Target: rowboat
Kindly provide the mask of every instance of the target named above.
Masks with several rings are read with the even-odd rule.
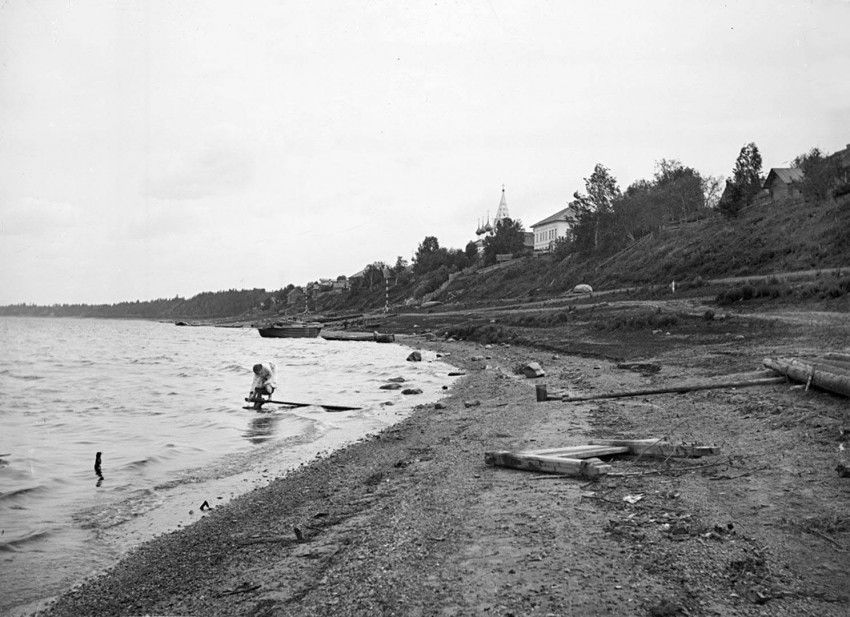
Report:
[[[258,326],[257,328],[261,337],[268,338],[317,338],[323,326],[323,324],[316,322],[288,322],[286,323],[276,323],[265,326]]]

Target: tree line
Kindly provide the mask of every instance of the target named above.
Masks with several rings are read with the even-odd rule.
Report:
[[[757,198],[763,182],[761,153],[754,142],[742,147],[724,188],[720,178],[705,175],[673,158],[657,161],[652,178],[636,180],[623,191],[609,168],[599,162],[584,180],[584,191],[576,191],[568,203],[571,214],[569,236],[555,240],[553,251],[556,260],[573,254],[602,256],[614,253],[669,224],[709,216],[716,212],[731,219]],[[390,280],[396,301],[403,296],[419,298],[438,289],[454,273],[474,265],[492,265],[500,254],[520,255],[528,252],[522,220],[506,218],[497,222],[493,233],[483,238],[481,254],[476,243],[471,241],[462,249],[442,247],[436,236],[426,236],[417,248],[411,263],[399,255],[393,265],[378,260],[366,266],[361,277],[349,279],[350,289],[344,301],[365,306],[383,299],[386,280]],[[0,307],[0,315],[69,316],[164,319],[173,318],[205,319],[231,317],[266,311],[281,312],[287,305],[289,292],[296,287],[291,284],[270,293],[263,289],[204,292],[188,299],[180,297],[104,305],[68,304],[45,306],[22,304]],[[803,171],[800,189],[807,200],[824,200],[835,194],[850,192],[850,178],[843,178],[838,158],[813,148],[794,159],[793,166]]]

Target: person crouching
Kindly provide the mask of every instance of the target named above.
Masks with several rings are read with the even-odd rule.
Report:
[[[255,364],[253,367],[254,376],[249,397],[249,401],[255,402],[253,408],[257,410],[261,409],[263,403],[269,401],[276,387],[275,374],[275,366],[272,362],[267,364]]]

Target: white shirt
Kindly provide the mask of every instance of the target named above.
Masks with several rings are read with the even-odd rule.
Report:
[[[262,388],[267,385],[271,385],[275,389],[277,386],[275,375],[276,368],[274,363],[270,363],[266,364],[261,364],[262,367],[259,373],[255,373],[252,384],[252,390],[259,388]]]

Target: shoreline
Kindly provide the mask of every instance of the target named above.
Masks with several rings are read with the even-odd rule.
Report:
[[[0,615],[26,615],[44,605],[74,584],[116,563],[132,548],[157,536],[186,527],[206,514],[200,507],[205,501],[213,507],[225,503],[237,495],[265,485],[304,462],[396,423],[411,412],[418,402],[434,402],[444,395],[441,385],[453,382],[446,374],[452,370],[450,365],[434,361],[434,354],[424,354],[426,361],[414,364],[403,360],[413,349],[407,345],[368,349],[357,347],[336,348],[336,355],[347,357],[354,363],[373,354],[384,359],[375,366],[387,366],[387,376],[405,376],[409,384],[418,386],[425,391],[415,397],[376,389],[383,381],[382,373],[371,369],[368,383],[359,378],[348,383],[316,379],[318,386],[325,382],[332,393],[341,384],[351,384],[350,397],[362,397],[363,411],[342,414],[329,414],[317,408],[270,414],[236,410],[232,413],[246,429],[234,437],[234,445],[245,449],[224,454],[216,449],[208,449],[212,459],[160,476],[150,475],[142,486],[131,482],[127,491],[110,494],[84,504],[79,500],[55,511],[66,513],[67,523],[59,528],[51,546],[45,539],[38,551],[6,553],[10,576],[4,588],[9,591],[0,608]],[[289,421],[312,428],[291,430],[284,426]],[[51,556],[49,569],[42,570],[46,557]],[[247,443],[259,435],[261,439],[254,443]],[[262,440],[266,434],[273,438],[267,442]]]
[[[764,424],[777,419],[751,411],[765,400],[791,410],[800,392],[783,386],[588,404],[536,403],[534,386],[542,381],[516,375],[518,364],[535,360],[545,367],[549,388],[597,392],[637,386],[658,379],[612,362],[523,347],[405,339],[398,342],[443,354],[441,360],[466,372],[438,405],[419,405],[407,419],[373,436],[316,459],[261,488],[237,498],[183,530],[155,538],[136,549],[112,569],[66,593],[40,615],[349,615],[516,614],[591,615],[630,614],[755,615],[768,603],[774,614],[843,615],[847,605],[848,557],[823,541],[778,521],[841,512],[850,499],[833,473],[815,486],[802,481],[808,494],[803,501],[782,490],[791,481],[775,460],[778,443],[784,460],[794,459],[794,478],[826,468],[834,457],[831,447],[817,446],[817,436],[802,437],[776,428],[765,445]],[[612,464],[637,474],[594,482],[486,466],[483,452],[581,445],[591,437],[622,436],[650,438],[664,436],[683,442],[719,443],[727,456],[716,462],[675,462],[696,469],[677,472],[672,462],[621,459]],[[702,376],[715,360],[700,364],[687,349],[671,349],[653,358],[670,380]],[[842,422],[844,401],[818,393],[821,423],[830,431]],[[764,355],[763,345],[749,350],[733,364],[748,369]],[[837,527],[826,535],[843,540]]]

